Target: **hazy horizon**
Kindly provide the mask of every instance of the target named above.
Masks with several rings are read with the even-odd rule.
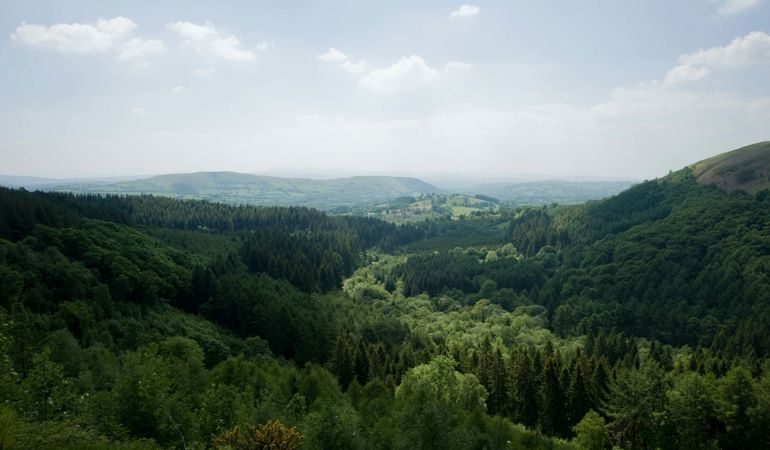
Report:
[[[58,2],[37,0],[25,2],[0,1],[0,61],[0,173],[6,175],[69,178],[123,177],[204,171],[230,171],[246,173],[398,174],[495,178],[523,176],[608,178],[637,180],[655,178],[710,156],[770,138],[770,2],[763,0],[700,0],[578,4],[564,0],[545,4],[514,4],[505,1],[451,2],[326,3],[322,5],[285,2],[278,4],[243,2],[200,4],[180,1],[119,3],[91,0],[62,5]]]
[[[149,174],[115,175],[100,174],[68,177],[43,177],[0,173],[0,186],[25,186],[29,187],[60,184],[89,183],[109,184],[130,181],[142,180],[165,175],[184,175],[198,173],[210,173],[225,172],[279,178],[318,180],[328,180],[357,177],[381,177],[414,178],[443,189],[480,187],[486,185],[504,185],[543,182],[638,182],[643,180],[637,178],[585,175],[521,173],[479,173],[457,174],[436,172],[432,173],[390,172],[366,172],[323,170],[285,170],[278,169],[260,172],[214,171],[176,172]]]

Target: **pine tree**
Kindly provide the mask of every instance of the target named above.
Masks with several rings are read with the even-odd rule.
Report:
[[[638,348],[634,339],[630,339],[629,347],[623,358],[622,365],[627,368],[639,368],[640,361],[639,357]]]
[[[495,415],[502,414],[505,408],[508,396],[507,379],[504,360],[500,349],[497,349],[493,356],[490,374],[490,385],[488,389],[489,395],[487,401],[488,411]]]
[[[595,342],[595,334],[592,327],[588,332],[586,337],[586,341],[584,347],[584,354],[590,358],[593,354]]]
[[[400,380],[404,373],[411,368],[417,365],[417,357],[414,352],[413,348],[410,342],[407,339],[402,346],[400,351],[398,364],[396,370],[397,379]]]
[[[385,379],[387,372],[387,357],[383,344],[379,343],[375,345],[369,343],[368,350],[370,370],[370,379],[377,378],[381,380]]]
[[[483,341],[479,354],[478,365],[476,369],[476,375],[483,386],[489,391],[491,390],[491,384],[493,360],[494,358],[491,342],[488,336]]]
[[[547,359],[543,372],[541,392],[541,397],[540,422],[543,432],[549,435],[561,435],[564,431],[564,419],[566,406],[566,399],[560,383],[558,369],[558,365],[555,355]]]
[[[586,371],[583,360],[581,355],[578,355],[571,371],[571,380],[569,380],[568,400],[569,410],[569,422],[573,425],[583,418],[590,408],[592,401],[592,396],[589,389],[586,375]]]
[[[509,361],[509,386],[508,390],[509,394],[509,413],[514,422],[520,423],[533,428],[537,423],[538,419],[539,401],[539,365],[524,351],[513,353]]]
[[[354,358],[352,346],[348,333],[344,330],[339,333],[336,342],[332,362],[333,369],[342,389],[346,389],[355,377]]]
[[[664,397],[662,382],[663,373],[654,361],[646,360],[640,369],[625,369],[620,372],[610,386],[607,400],[603,406],[604,412],[610,419],[609,429],[618,443],[625,448],[633,449],[654,447],[655,435],[655,417],[663,407]]]
[[[594,357],[592,361],[593,370],[592,377],[592,402],[594,406],[600,406],[606,399],[608,394],[610,381],[610,370],[606,358],[598,358]]]
[[[363,340],[359,338],[355,353],[354,366],[355,376],[361,386],[365,386],[369,379],[370,366],[367,352]]]
[[[594,342],[593,351],[592,349],[591,355],[594,357],[606,357],[609,361],[609,357],[607,347],[607,339],[606,334],[604,330],[600,330]]]

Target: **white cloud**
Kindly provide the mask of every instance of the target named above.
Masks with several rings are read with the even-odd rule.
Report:
[[[473,67],[470,63],[458,61],[450,61],[445,64],[445,72],[451,73],[452,72],[460,72],[469,70]]]
[[[121,16],[107,20],[101,19],[93,24],[74,23],[70,24],[61,23],[50,26],[23,23],[16,28],[15,32],[11,34],[11,40],[30,47],[66,53],[83,53],[104,51],[112,47],[115,42],[131,33],[136,27],[135,23],[127,18]]]
[[[229,165],[228,170],[269,164],[313,166],[362,170],[404,170],[404,160],[413,171],[491,172],[495,171],[581,174],[612,173],[623,176],[653,177],[713,154],[767,138],[770,119],[770,98],[760,92],[745,98],[729,91],[728,83],[700,83],[689,89],[670,89],[666,86],[706,79],[723,66],[736,66],[735,54],[746,53],[744,41],[753,39],[740,38],[738,42],[686,55],[668,72],[660,72],[659,81],[615,90],[586,106],[561,103],[533,104],[498,109],[473,104],[470,96],[463,98],[471,104],[435,103],[424,109],[409,109],[409,120],[387,120],[399,113],[380,108],[362,120],[337,116],[300,118],[288,125],[282,113],[270,111],[259,117],[248,117],[254,106],[228,110],[226,130],[199,126],[202,121],[187,121],[190,128],[148,136],[124,137],[124,133],[88,142],[55,139],[49,150],[40,151],[32,139],[17,139],[5,145],[0,166],[34,170],[43,158],[59,170],[83,171],[84,165],[95,172],[106,170],[97,156],[104,156],[104,148],[111,149],[110,166],[127,173],[205,170]],[[426,61],[415,55],[388,67],[376,67],[350,79],[375,92],[392,92],[410,86],[432,86],[452,77],[446,74],[463,66],[454,62]],[[139,123],[157,116],[138,106],[127,104],[119,113]],[[46,139],[54,126],[70,126],[70,111],[64,111],[61,120],[46,121],[39,140]],[[97,128],[110,118],[95,117],[82,122]],[[203,64],[194,72],[201,76],[214,75],[216,71]],[[737,58],[741,62],[756,57],[756,44],[747,44],[754,56]],[[268,157],[253,148],[272,148]],[[356,63],[348,58],[330,64]],[[411,100],[408,95],[402,99],[408,109]],[[216,112],[216,104],[204,109]],[[7,131],[9,121],[0,120]],[[716,87],[727,92],[707,91]]]
[[[712,154],[736,148],[742,144],[767,138],[767,124],[770,119],[770,98],[742,100],[731,93],[703,93],[652,88],[618,88],[603,100],[584,107],[561,103],[537,104],[514,109],[494,109],[472,106],[441,111],[407,120],[371,119],[318,114],[298,116],[295,121],[260,137],[266,140],[250,144],[281,148],[278,165],[301,159],[306,166],[356,170],[434,172],[475,173],[524,173],[589,175],[612,173],[618,176],[645,178],[665,175],[669,169],[677,169]],[[403,161],[410,161],[406,170]]]
[[[219,38],[212,40],[209,44],[210,49],[216,54],[225,59],[240,61],[249,61],[255,59],[255,56],[253,52],[239,48],[240,44],[239,40],[233,36],[226,36],[228,37]]]
[[[345,54],[333,47],[330,47],[328,51],[324,53],[317,55],[318,59],[329,62],[340,62],[344,61],[348,58]]]
[[[180,85],[175,87],[171,90],[171,93],[176,94],[180,94],[187,93],[188,91],[186,88]]]
[[[184,38],[196,41],[204,41],[218,36],[218,33],[212,24],[208,23],[205,25],[199,25],[183,21],[167,24],[168,28],[176,32]]]
[[[367,67],[366,61],[361,60],[356,62],[349,59],[347,55],[334,47],[330,47],[325,53],[318,54],[317,58],[323,61],[337,63],[338,66],[348,73],[355,75],[359,75],[365,71]]]
[[[684,82],[701,80],[708,76],[711,72],[711,70],[705,67],[698,67],[688,64],[682,64],[670,70],[666,75],[664,81],[664,85],[668,86]]]
[[[464,4],[458,9],[450,13],[450,18],[459,18],[470,17],[478,15],[481,9],[478,6],[469,4]]]
[[[148,111],[144,108],[139,106],[131,109],[130,114],[131,116],[140,117],[145,117],[149,115]]]
[[[369,69],[367,64],[364,60],[356,61],[351,60],[346,54],[332,46],[325,53],[318,54],[317,58],[323,61],[335,63],[347,73],[358,76],[359,85],[374,92],[386,94],[409,90],[428,85],[438,80],[444,75],[468,70],[472,67],[470,63],[455,61],[446,62],[443,71],[431,67],[418,55],[403,57],[397,62],[389,67]]]
[[[758,0],[725,0],[718,9],[717,12],[722,15],[730,15],[742,12],[751,8],[759,4],[761,2]]]
[[[119,16],[109,20],[101,19],[97,20],[96,24],[96,28],[109,36],[113,39],[118,39],[127,35],[133,31],[137,26],[133,21],[125,17]]]
[[[206,49],[224,59],[239,61],[248,61],[253,60],[257,57],[252,51],[242,49],[239,39],[235,36],[217,28],[212,23],[208,22],[204,25],[200,25],[189,22],[179,21],[178,22],[167,24],[167,27],[189,41],[197,43],[200,49]]]
[[[256,50],[262,52],[266,51],[273,47],[274,44],[273,41],[261,40],[255,47]]]
[[[412,89],[429,84],[439,79],[440,75],[439,71],[428,66],[424,60],[418,55],[401,58],[397,63],[385,68],[372,70],[360,78],[359,83],[363,87],[379,93],[390,93]]]
[[[403,160],[409,160],[414,170],[491,172],[497,170],[513,170],[536,173],[593,174],[611,171],[619,175],[642,178],[658,176],[708,156],[760,140],[767,140],[767,125],[770,121],[770,97],[741,98],[740,94],[708,90],[716,84],[697,85],[690,89],[670,89],[671,86],[707,79],[713,69],[709,66],[683,62],[667,72],[662,80],[645,82],[635,87],[618,87],[604,99],[585,107],[561,103],[537,104],[509,110],[496,110],[472,106],[408,120],[382,120],[366,121],[330,116],[299,120],[295,125],[279,132],[278,141],[297,157],[310,145],[319,142],[325,159],[330,154],[339,155],[333,160],[315,159],[314,163],[331,167],[378,167],[382,170],[403,168]],[[373,70],[359,78],[362,86],[377,92],[388,93],[411,87],[428,85],[445,76],[450,69],[464,67],[450,62],[441,70],[433,69],[418,56],[412,56],[384,69]],[[473,148],[474,157],[471,162],[467,157],[468,148]]]
[[[201,77],[207,77],[212,76],[216,73],[216,69],[214,68],[197,68],[192,71],[193,75]]]
[[[156,40],[137,38],[133,38],[123,44],[120,48],[120,52],[117,59],[124,60],[143,58],[148,54],[161,52],[165,50],[165,46],[162,41]]]
[[[744,36],[736,38],[728,45],[720,47],[715,47],[705,50],[701,49],[694,53],[682,55],[679,59],[679,63],[697,66],[706,66],[714,68],[741,68],[770,63],[770,35],[764,32],[752,32]]]
[[[351,74],[358,75],[364,72],[367,66],[365,61],[361,61],[355,62],[349,60],[345,60],[339,64],[342,69]]]
[[[243,166],[260,170],[278,166],[307,168],[364,172],[410,171],[414,173],[506,174],[517,173],[584,175],[609,174],[640,179],[655,177],[709,156],[768,138],[767,125],[770,121],[770,97],[742,99],[731,93],[703,93],[663,89],[631,88],[616,90],[592,106],[577,106],[560,103],[543,104],[507,109],[494,109],[471,105],[413,117],[408,120],[390,120],[385,116],[372,116],[368,119],[311,113],[293,118],[280,113],[269,114],[237,123],[225,130],[203,130],[198,127],[172,132],[163,131],[142,135],[87,139],[57,139],[56,144],[41,151],[39,142],[21,140],[7,145],[5,153],[0,152],[0,166],[19,172],[33,173],[43,158],[58,170],[79,174],[104,172],[106,166],[98,157],[110,148],[110,168],[118,168],[122,174],[156,172],[190,172],[202,170],[242,170]],[[254,148],[273,148],[268,157]]]
[[[603,101],[584,107],[561,103],[538,104],[510,110],[477,107],[441,112],[408,120],[357,120],[353,118],[319,115],[299,118],[294,125],[270,134],[276,138],[268,142],[282,147],[283,163],[290,164],[292,158],[322,167],[380,170],[404,170],[403,161],[409,161],[410,170],[417,172],[496,173],[511,171],[518,173],[589,175],[611,172],[618,176],[645,178],[665,175],[669,169],[677,169],[708,156],[754,141],[767,139],[767,124],[770,119],[770,98],[744,100],[731,93],[703,93],[651,88],[618,88]],[[311,146],[315,150],[311,155],[304,150]],[[474,158],[468,158],[469,148]]]

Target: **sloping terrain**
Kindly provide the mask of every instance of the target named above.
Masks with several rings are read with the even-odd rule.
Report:
[[[729,188],[750,187],[757,191],[763,183],[736,182],[728,169],[735,166],[755,168],[757,175],[766,168],[768,143],[759,143],[695,164],[661,178],[644,182],[608,199],[574,206],[524,209],[511,223],[508,240],[525,254],[536,255],[544,251],[559,252],[566,263],[557,275],[539,288],[544,306],[554,309],[554,326],[566,334],[577,333],[595,326],[614,327],[634,335],[649,337],[672,343],[694,345],[700,342],[711,342],[718,333],[714,323],[742,320],[753,321],[749,328],[764,329],[770,317],[768,279],[770,237],[770,198],[762,193],[726,192]],[[722,330],[727,336],[735,328]],[[710,183],[703,180],[713,175]]]
[[[387,201],[400,196],[439,192],[438,188],[414,178],[378,176],[364,176],[326,180],[264,176],[230,172],[199,172],[186,174],[167,174],[141,180],[104,185],[82,184],[61,186],[55,190],[79,193],[138,194],[154,194],[189,199],[199,199],[238,204],[295,206],[309,206],[328,210],[336,208],[375,202]]]
[[[576,204],[591,200],[596,200],[612,196],[630,187],[634,183],[630,181],[579,181],[546,180],[514,183],[498,183],[475,186],[469,189],[474,194],[481,194],[497,198],[508,204],[515,206],[526,205],[540,205],[553,203],[566,204]]]
[[[720,188],[729,192],[737,190],[742,190],[752,194],[770,187],[770,141],[765,141],[744,147],[703,160],[690,166],[698,182],[702,184],[714,184]]]
[[[270,429],[305,440],[304,448],[576,449],[583,448],[672,449],[688,448],[767,449],[770,421],[770,198],[766,193],[727,192],[711,184],[700,184],[689,166],[661,178],[640,183],[613,197],[584,204],[496,210],[397,225],[372,218],[326,214],[310,208],[239,206],[158,196],[81,196],[0,188],[0,433],[2,448],[263,448],[220,444]],[[599,445],[585,445],[586,435],[600,435]],[[169,177],[159,181],[173,187],[180,180]]]

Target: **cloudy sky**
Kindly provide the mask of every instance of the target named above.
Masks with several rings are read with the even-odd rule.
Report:
[[[0,174],[49,176],[106,176],[218,170],[253,172],[296,170],[368,173],[539,174],[652,178],[713,154],[770,138],[770,0],[502,1],[455,2],[439,1],[344,1],[306,2],[208,1],[0,0]]]

